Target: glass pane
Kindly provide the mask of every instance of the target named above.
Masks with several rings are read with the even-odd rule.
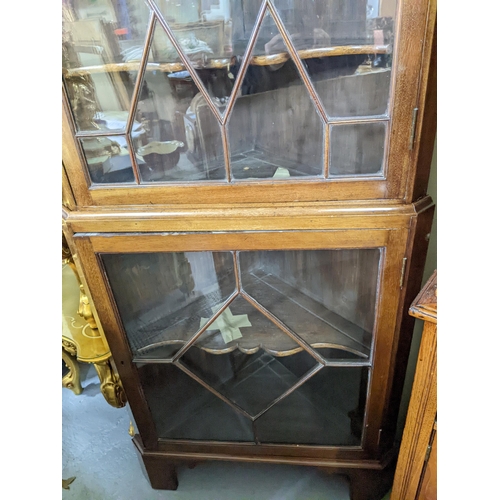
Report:
[[[91,180],[95,183],[120,183],[135,182],[128,144],[124,137],[106,137],[106,131],[125,132],[132,103],[132,97],[138,73],[139,62],[142,57],[149,15],[149,10],[142,0],[63,0],[62,51],[63,81],[66,88],[77,131],[97,133],[102,132],[103,136],[81,139],[82,148],[86,159]],[[145,132],[140,122],[133,121],[130,137],[133,143],[141,144]],[[119,142],[119,150],[112,142]]]
[[[238,350],[245,354],[253,354],[262,349],[272,355],[282,356],[292,354],[303,349],[295,340],[285,333],[245,299],[238,297],[226,307],[219,317],[196,341],[195,346],[211,353],[221,354]],[[200,327],[206,323],[209,318],[201,318]],[[218,305],[213,307],[214,312],[220,309]]]
[[[196,70],[198,76],[221,114],[225,112],[227,102],[234,88],[235,78],[239,71],[244,53],[248,46],[251,34],[255,24],[260,7],[261,1],[249,1],[231,0],[227,1],[213,0],[203,0],[203,2],[176,2],[168,0],[157,0],[157,4],[161,12],[172,31],[184,54]]]
[[[178,53],[161,25],[157,21],[154,31],[152,45],[141,88],[135,120],[142,125],[145,131],[141,143],[136,143],[136,154],[142,180],[146,182],[171,181],[222,180],[226,175],[220,125],[194,81],[189,71],[184,68]]]
[[[316,365],[317,361],[306,352],[293,356],[295,362],[287,361],[287,356],[302,351],[301,347],[290,337],[277,327],[243,298],[239,297],[230,304],[206,332],[207,336],[194,345],[181,357],[181,361],[186,368],[251,415],[255,415],[267,408],[272,402],[299,381],[304,374]]]
[[[367,367],[325,367],[283,400],[279,402],[255,421],[257,439],[263,443],[350,446],[359,446],[361,442],[361,431],[363,427],[363,416],[359,422],[358,416],[364,414],[366,400],[365,395],[368,372]]]
[[[63,36],[62,55],[63,75],[78,131],[119,130],[124,132],[131,104],[131,99],[139,65],[143,50],[149,16],[149,10],[143,0],[63,0]],[[136,124],[136,133],[140,135],[139,124]]]
[[[227,252],[182,252],[176,253],[120,254],[103,254],[102,258],[119,312],[135,359],[169,359],[199,330],[201,318],[210,318],[235,289],[234,264],[232,253]]]
[[[288,328],[329,360],[369,360],[375,319],[380,249],[357,249],[352,250],[277,251],[237,252],[237,264],[240,270],[242,289],[250,298],[237,297],[205,332],[196,341],[196,347],[210,353],[223,354],[237,349],[246,354],[255,354],[260,348],[272,356],[283,357],[303,350],[287,332]],[[102,258],[117,305],[134,354],[138,358],[168,358],[196,333],[223,305],[236,288],[233,254],[229,252],[185,252],[181,253],[103,254]],[[285,331],[265,316],[267,310],[285,325]],[[236,316],[237,324],[233,329],[232,322]]]
[[[383,169],[384,153],[384,149],[386,134],[386,123],[369,123],[365,124],[336,125],[330,127],[330,162],[329,177],[344,175],[382,174]]]
[[[254,441],[251,420],[234,410],[227,404],[172,364],[149,364],[138,366],[139,375],[148,405],[151,411],[159,438],[172,439],[231,441]]]
[[[359,359],[369,359],[375,318],[380,249],[358,249],[352,250],[280,251],[239,252],[243,290],[247,293],[288,327],[313,347],[327,349],[323,352],[333,359],[339,359],[331,350],[339,349],[355,355]]]
[[[159,434],[164,438],[342,445],[360,444],[368,379],[368,366],[356,366],[357,363],[369,364],[374,326],[380,257],[380,248],[344,250],[142,253],[136,254],[105,254],[101,257]],[[306,344],[328,363],[315,374],[310,372],[322,366]],[[174,361],[174,356],[191,340],[190,346]],[[227,303],[230,296],[238,291],[236,273],[242,290]],[[204,331],[193,341],[194,335],[204,327]],[[348,362],[348,368],[334,365]]]
[[[274,0],[275,5],[293,43],[312,81],[328,115],[332,117],[386,114],[390,87],[394,25],[396,1],[371,0],[367,2],[335,0],[319,0],[312,2],[305,2],[301,0]]]
[[[132,161],[128,149],[128,145],[125,136],[106,136],[102,137],[92,137],[80,139],[91,180],[96,183],[100,183],[135,182],[132,166]]]
[[[267,12],[252,51],[252,58],[248,66],[228,122],[228,129],[231,154],[231,169],[235,179],[249,179],[270,178],[274,180],[321,175],[323,170],[323,125],[307,90],[294,63],[290,57],[271,15]]]

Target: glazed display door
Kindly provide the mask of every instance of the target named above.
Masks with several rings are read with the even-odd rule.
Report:
[[[402,230],[350,230],[247,233],[191,234],[74,236],[86,269],[97,273],[92,285],[101,299],[96,303],[127,392],[139,390],[143,412],[129,395],[142,439],[240,443],[342,447],[357,449],[375,447],[384,402],[387,373],[399,296],[385,292],[399,275],[407,234]]]
[[[64,163],[80,205],[171,203],[187,203],[195,196],[198,203],[222,202],[400,198],[404,196],[404,180],[411,161],[408,152],[415,125],[420,57],[403,57],[422,43],[427,9],[426,2],[413,2],[397,10],[397,0],[314,0],[241,0],[177,2],[170,0],[63,0],[63,84],[66,109]]]

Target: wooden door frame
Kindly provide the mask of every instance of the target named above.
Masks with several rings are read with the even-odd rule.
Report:
[[[258,250],[368,248],[381,247],[382,251],[373,351],[373,363],[366,407],[366,427],[361,448],[289,446],[265,445],[258,453],[309,458],[320,456],[330,459],[373,459],[378,455],[379,434],[390,389],[388,383],[393,366],[386,361],[392,357],[401,297],[400,289],[401,265],[407,248],[408,228],[380,229],[363,228],[311,231],[247,232],[163,234],[137,233],[133,234],[113,233],[96,234],[80,233],[73,234],[73,241],[101,322],[112,351],[114,359],[143,442],[147,449],[158,449],[158,438],[128,343],[99,253],[139,253],[161,251]],[[174,443],[174,447],[188,450],[213,448],[216,443]],[[252,455],[255,450],[224,443],[221,448],[228,451]]]
[[[182,204],[194,199],[199,204],[228,203],[305,202],[312,201],[397,199],[407,202],[414,201],[428,181],[429,170],[421,158],[428,160],[429,143],[435,134],[435,51],[433,47],[436,19],[436,0],[415,0],[410,2],[399,2],[397,20],[399,28],[396,34],[394,68],[392,77],[388,157],[385,177],[329,179],[319,179],[276,181],[269,180],[243,182],[173,183],[130,185],[91,185],[79,142],[74,138],[75,130],[67,98],[63,88],[63,161],[78,207],[121,205],[133,205]],[[425,139],[426,144],[421,144],[421,137]]]

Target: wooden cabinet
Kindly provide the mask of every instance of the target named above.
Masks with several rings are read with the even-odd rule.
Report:
[[[422,133],[431,143],[435,128],[432,85],[435,74],[429,74],[436,6],[433,1],[417,0],[384,6],[384,17],[368,14],[366,1],[275,2],[226,1],[216,14],[216,2],[201,2],[197,13],[180,13],[172,2],[131,0],[104,5],[99,15],[90,12],[90,2],[66,1],[63,28],[64,145],[62,158],[78,206],[181,204],[194,199],[201,204],[222,203],[399,199],[408,203],[424,195],[430,162],[419,161]],[[91,18],[99,30],[90,32]]]
[[[436,4],[432,1],[386,2],[373,11],[362,1],[207,1],[178,10],[172,2],[128,0],[124,2],[66,2],[63,14],[63,225],[107,339],[136,424],[134,442],[154,488],[176,488],[175,466],[209,460],[229,460],[312,465],[351,476],[353,499],[378,499],[390,485],[395,456],[394,433],[414,320],[406,314],[421,278],[434,206],[426,191],[435,130],[434,52]]]
[[[415,317],[424,320],[424,325],[413,386],[394,483],[391,499],[396,500],[437,500],[437,494],[437,271],[435,271],[419,294],[411,305],[410,314]]]

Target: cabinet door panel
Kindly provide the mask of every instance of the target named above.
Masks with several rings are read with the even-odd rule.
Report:
[[[95,188],[90,192],[91,204],[134,204],[196,201],[201,203],[281,200],[310,200],[394,198],[403,197],[410,159],[401,159],[409,144],[414,109],[418,98],[420,69],[429,3],[419,0],[404,5],[397,14],[397,1],[384,2],[325,0],[310,2],[267,0],[260,2],[190,2],[182,7],[167,0],[103,0],[96,2],[69,0],[63,4],[63,77],[67,117],[79,154],[63,158],[71,183]],[[398,39],[402,29],[409,39]],[[89,203],[81,195],[79,204]]]
[[[274,4],[291,42],[298,54],[328,117],[332,118],[381,115],[387,114],[390,87],[396,11],[396,2],[367,2],[363,0],[352,0],[347,2],[339,0],[323,0],[312,2],[305,2],[298,0],[274,0]]]
[[[312,349],[320,349],[327,359],[369,360],[373,337],[381,254],[380,249],[342,250],[203,252],[104,254],[102,259],[135,359],[170,359],[197,334],[194,345],[209,353],[222,354],[236,350],[251,355],[261,349],[274,356],[288,356],[304,349],[297,343],[296,336]]]
[[[191,235],[187,234],[91,236],[92,253],[83,258],[102,263],[102,285],[108,290],[100,305],[115,312],[108,316],[111,343],[123,355],[129,350],[131,358],[116,366],[124,371],[123,380],[133,380],[142,388],[141,405],[146,404],[150,416],[146,418],[154,435],[161,439],[236,441],[285,445],[294,443],[312,446],[353,447],[373,444],[377,434],[366,422],[381,418],[382,406],[377,408],[386,391],[384,384],[372,385],[371,379],[380,380],[379,372],[387,370],[387,364],[373,353],[387,354],[395,326],[398,294],[387,294],[402,259],[406,231],[347,231],[302,232],[299,237],[305,250],[297,249],[298,233],[280,232]],[[295,427],[301,423],[304,431],[297,433]],[[227,420],[225,430],[215,428]],[[171,404],[177,409],[165,415]],[[276,434],[277,421],[282,431]]]

